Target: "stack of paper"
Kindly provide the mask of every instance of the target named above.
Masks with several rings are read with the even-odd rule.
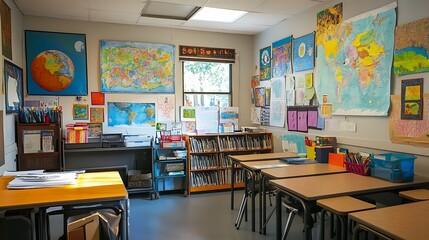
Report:
[[[309,164],[318,163],[317,161],[309,159],[310,158],[284,158],[279,160],[281,160],[281,161],[291,164]]]
[[[38,173],[20,174],[16,175],[15,179],[8,183],[8,189],[20,189],[35,188],[39,188],[54,187],[67,185],[72,184],[76,184],[76,180],[77,174],[76,172],[59,172],[51,173]]]

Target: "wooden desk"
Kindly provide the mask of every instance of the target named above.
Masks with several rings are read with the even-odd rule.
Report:
[[[413,189],[415,190],[411,190],[400,192],[399,191],[399,195],[404,198],[406,198],[412,201],[418,201],[429,200],[429,190],[427,189]]]
[[[7,184],[15,177],[6,176],[0,177],[0,211],[19,209],[23,209],[46,208],[56,206],[74,205],[107,202],[116,201],[123,202],[122,222],[121,226],[124,239],[128,239],[128,194],[124,185],[118,172],[98,172],[94,173],[86,173],[79,176],[75,185],[69,185],[61,187],[48,188],[30,189],[11,190],[7,189]],[[43,228],[39,230],[45,231]]]
[[[335,174],[298,178],[294,178],[273,180],[268,181],[280,190],[279,194],[276,197],[277,206],[281,206],[281,199],[283,194],[294,198],[300,202],[304,210],[304,221],[305,225],[306,239],[310,239],[312,226],[309,221],[311,217],[310,210],[310,204],[314,204],[315,200],[326,198],[339,196],[352,195],[393,190],[395,190],[410,187],[416,187],[429,184],[429,178],[415,176],[414,181],[412,182],[400,183],[394,183],[372,177],[358,175],[351,173],[341,173]],[[277,239],[281,239],[281,209],[280,207],[276,209],[276,229]]]
[[[235,174],[235,165],[239,165],[241,162],[256,161],[270,160],[286,158],[298,157],[297,153],[285,152],[282,152],[278,153],[272,153],[254,154],[234,155],[230,155],[231,163],[231,210],[235,209],[234,208],[234,194]]]
[[[427,216],[429,212],[429,201],[421,201],[419,202],[405,204],[360,212],[353,213],[349,214],[350,219],[355,220],[358,224],[354,231],[353,239],[357,239],[359,231],[366,230],[373,232],[380,236],[386,236],[393,239],[399,239],[416,240],[427,239],[429,235],[429,219]]]
[[[262,211],[261,217],[262,216],[264,226],[266,222],[266,185],[269,179],[282,179],[291,178],[312,176],[329,174],[342,173],[348,172],[345,168],[329,164],[319,163],[313,164],[291,165],[287,166],[289,167],[279,168],[263,169],[261,172],[262,176],[260,184],[262,188],[261,190],[262,194],[260,196],[260,208]],[[266,234],[266,228],[261,229],[263,234]]]

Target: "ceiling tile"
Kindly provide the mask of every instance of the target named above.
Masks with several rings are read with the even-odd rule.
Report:
[[[144,17],[139,17],[137,23],[137,24],[141,25],[160,26],[168,27],[169,26],[180,26],[184,24],[186,22],[183,20],[163,19],[154,18]]]
[[[274,25],[280,22],[289,17],[291,16],[289,15],[268,14],[260,13],[248,13],[239,19],[234,23],[237,23],[242,25],[249,24],[253,24],[270,25]]]
[[[108,11],[90,10],[89,13],[89,20],[99,22],[99,21],[104,22],[118,23],[129,24],[136,24],[137,21],[140,16],[140,13],[133,13],[135,14],[130,13],[120,12]]]
[[[141,0],[120,0],[122,1],[114,0],[91,0],[89,3],[89,9],[93,10],[110,11],[117,11],[129,13],[140,13],[145,5],[146,5],[146,2]]]

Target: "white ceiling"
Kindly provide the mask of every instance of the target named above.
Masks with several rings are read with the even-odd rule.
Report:
[[[176,28],[196,30],[233,33],[253,35],[263,31],[291,16],[331,0],[36,0],[13,0],[25,16],[37,16],[86,21],[116,23],[123,24],[155,26]],[[247,11],[248,13],[233,23],[208,22],[191,20],[185,21],[143,17],[140,16],[142,9],[149,1],[191,5],[203,7],[211,7],[227,9]]]

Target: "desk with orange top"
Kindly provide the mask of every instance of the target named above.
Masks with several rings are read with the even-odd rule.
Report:
[[[0,177],[0,211],[23,209],[45,209],[56,206],[73,206],[85,204],[95,204],[113,202],[117,202],[121,205],[122,210],[120,230],[122,239],[128,239],[129,232],[128,227],[129,223],[128,210],[128,194],[124,185],[118,172],[96,172],[80,174],[76,184],[59,187],[30,189],[11,190],[7,189],[7,185],[15,177],[11,176],[4,176]],[[39,230],[40,239],[46,239],[46,227],[44,221],[44,215],[39,218],[41,222]]]

